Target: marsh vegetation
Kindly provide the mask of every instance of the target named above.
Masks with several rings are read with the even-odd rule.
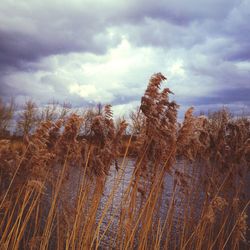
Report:
[[[36,106],[32,101],[27,102],[23,112],[18,116],[17,129],[21,137],[10,137],[7,132],[15,106],[13,102],[7,105],[0,101],[1,135],[0,152],[0,249],[7,249],[233,249],[249,249],[247,219],[250,201],[248,192],[250,161],[250,122],[247,117],[233,118],[227,109],[223,109],[206,116],[193,116],[193,107],[187,110],[182,124],[177,121],[178,104],[170,100],[171,90],[160,86],[166,78],[160,73],[152,75],[137,111],[131,113],[129,122],[122,119],[114,120],[111,106],[107,105],[97,112],[89,110],[80,114],[72,112],[66,103],[58,114],[55,104],[49,106],[39,115],[35,112]]]

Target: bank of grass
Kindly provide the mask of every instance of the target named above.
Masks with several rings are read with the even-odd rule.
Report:
[[[247,213],[250,201],[246,193],[250,158],[250,121],[246,118],[232,119],[226,110],[222,110],[208,117],[194,117],[192,108],[188,109],[182,124],[177,123],[178,105],[169,99],[171,92],[168,88],[161,90],[160,86],[165,77],[159,73],[152,76],[144,95],[137,116],[142,121],[139,133],[124,137],[127,124],[123,119],[118,126],[114,125],[111,106],[107,105],[102,113],[91,120],[90,135],[84,138],[79,136],[83,118],[76,114],[71,114],[67,119],[41,122],[33,134],[25,136],[22,141],[1,140],[0,149],[0,178],[1,182],[0,211],[0,249],[96,249],[100,248],[129,249],[248,249],[249,243],[247,237]],[[133,174],[124,188],[118,204],[113,208],[114,198],[123,182],[127,164],[126,160],[132,153],[134,157]],[[113,165],[116,169],[117,174],[107,199],[101,204],[106,181]],[[172,197],[167,201],[163,199],[166,174],[171,174],[173,178],[171,189]],[[180,168],[176,162],[177,157],[185,163]],[[78,179],[74,178],[72,184],[72,173],[77,173]],[[70,198],[71,191],[72,188],[75,194]],[[164,206],[166,213],[160,213]],[[122,156],[121,162],[115,160]],[[199,172],[198,177],[193,174]]]

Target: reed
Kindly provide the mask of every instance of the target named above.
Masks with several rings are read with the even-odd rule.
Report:
[[[206,116],[194,116],[192,107],[188,109],[181,124],[177,122],[178,106],[171,98],[171,89],[161,87],[166,79],[160,72],[151,77],[138,109],[130,114],[131,122],[120,119],[115,124],[111,105],[99,106],[98,111],[86,111],[81,114],[72,112],[65,108],[58,117],[55,105],[49,106],[39,115],[35,113],[36,104],[27,101],[27,108],[21,116],[18,128],[23,131],[23,137],[18,139],[11,138],[0,140],[0,249],[98,249],[102,248],[125,249],[249,249],[248,217],[250,200],[247,191],[250,167],[250,122],[248,118],[233,118],[228,110],[224,109]],[[6,108],[0,100],[1,110],[11,115],[1,122],[5,131],[9,123],[14,104]],[[126,135],[128,125],[131,133]],[[128,169],[129,162],[134,164]]]

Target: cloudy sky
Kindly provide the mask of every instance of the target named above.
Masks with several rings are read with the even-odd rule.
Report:
[[[0,95],[6,102],[11,97],[15,97],[16,102],[21,103],[30,98],[42,105],[52,100],[65,101],[69,102],[76,107],[93,104],[99,102],[112,104],[116,112],[121,113],[139,105],[140,99],[147,85],[149,77],[154,73],[161,72],[169,79],[164,85],[170,88],[175,94],[174,98],[181,106],[182,111],[189,106],[193,106],[198,110],[212,110],[226,105],[235,112],[250,111],[250,0],[126,0],[122,1],[114,0],[7,0],[0,0]]]

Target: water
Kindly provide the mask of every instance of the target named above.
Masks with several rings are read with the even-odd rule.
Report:
[[[111,200],[111,204],[101,226],[101,235],[105,230],[105,235],[102,242],[101,246],[111,247],[116,234],[120,219],[121,210],[123,206],[122,202],[126,189],[130,183],[133,174],[135,162],[134,158],[126,158],[124,173],[121,168],[118,172],[113,165],[110,170],[110,174],[107,178],[105,187],[103,195],[98,211],[97,217],[97,221],[99,221],[102,215],[104,209],[112,193],[114,187],[120,176],[120,181]],[[187,202],[185,199],[186,192],[190,191],[190,186],[194,180],[194,178],[197,179],[198,172],[192,174],[193,178],[190,177],[186,176],[185,180],[187,186],[183,188],[177,184],[174,199],[174,209],[173,220],[172,235],[178,233],[178,220],[183,219],[184,217],[184,210],[183,202]],[[159,208],[157,208],[159,212],[157,218],[161,220],[162,226],[167,216],[169,206],[173,197],[174,178],[169,172],[165,175],[162,192],[161,203]],[[175,169],[183,173],[190,174],[190,169],[185,167],[187,163],[180,161],[175,165]],[[137,204],[139,211],[145,203],[145,199],[147,196],[143,199],[141,194],[138,191],[137,200]],[[200,196],[196,202],[197,206],[196,213],[197,220],[200,213],[201,202],[204,195],[200,192]],[[107,229],[108,224],[112,219],[112,223],[108,230]],[[119,165],[121,165],[122,159],[119,160]],[[192,197],[196,199],[198,197]]]
[[[180,233],[180,221],[183,221],[186,212],[192,215],[187,219],[196,224],[199,219],[202,205],[205,195],[202,190],[200,183],[201,172],[202,166],[196,165],[191,166],[185,161],[178,160],[176,164],[172,169],[172,172],[165,175],[161,203],[158,214],[163,226],[163,224],[166,218],[173,195],[173,189],[175,181],[181,185],[177,185],[174,200],[173,225],[171,229],[172,233],[171,236],[174,240],[175,236]],[[109,204],[108,210],[103,219],[100,230],[100,236],[105,232],[101,242],[101,248],[115,248],[115,239],[120,221],[120,217],[123,206],[123,200],[124,194],[131,181],[135,165],[135,159],[131,158],[126,158],[123,167],[122,163],[123,158],[118,160],[118,164],[121,168],[117,171],[115,165],[112,165],[110,169],[109,174],[106,178],[105,185],[97,213],[96,221],[97,225],[102,216],[107,203]],[[63,201],[74,206],[77,197],[78,189],[82,174],[82,170],[79,168],[71,168],[71,170],[68,174],[67,179],[63,185]],[[138,191],[137,200],[137,206],[138,210],[144,205],[145,201],[140,193]],[[195,209],[191,211],[184,210],[188,207],[186,197],[190,197],[189,204],[195,204]],[[177,174],[173,174],[176,170],[186,175],[185,178],[176,178]],[[249,189],[247,193],[249,200]],[[117,188],[114,190],[114,185]]]

